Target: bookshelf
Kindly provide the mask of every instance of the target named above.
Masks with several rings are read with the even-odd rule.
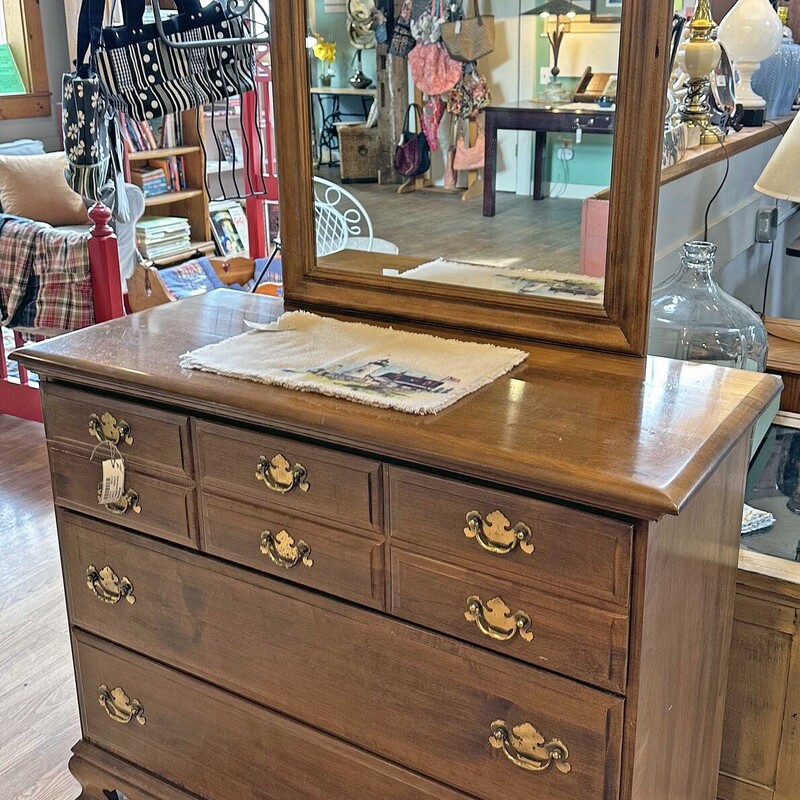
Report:
[[[151,261],[158,265],[188,259],[198,251],[211,256],[217,251],[211,235],[208,200],[205,188],[205,167],[201,144],[204,124],[203,114],[197,115],[196,110],[192,109],[181,113],[182,145],[126,153],[126,179],[130,180],[132,166],[142,166],[152,160],[166,159],[174,157],[182,157],[186,189],[145,197],[146,214],[181,217],[188,219],[191,230],[191,249]]]

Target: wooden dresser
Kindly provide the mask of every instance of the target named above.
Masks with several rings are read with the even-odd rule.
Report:
[[[178,368],[180,353],[241,332],[244,318],[257,319],[270,311],[264,298],[222,291],[95,327],[24,350],[18,358],[41,377],[83,733],[71,763],[86,800],[334,800],[616,800],[712,800],[716,791],[744,480],[752,423],[781,388],[778,378],[656,359],[644,360],[535,344],[525,365],[435,417],[412,416]],[[126,496],[112,508],[97,503],[102,440],[114,440],[126,462]]]

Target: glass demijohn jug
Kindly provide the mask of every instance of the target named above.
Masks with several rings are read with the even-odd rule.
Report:
[[[684,244],[684,252],[679,269],[654,289],[652,302],[648,354],[678,359],[711,363],[724,366],[760,371],[765,370],[768,348],[767,331],[758,315],[740,301],[723,291],[714,278],[716,246],[710,242],[695,241]]]

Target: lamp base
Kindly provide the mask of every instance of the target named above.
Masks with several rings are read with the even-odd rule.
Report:
[[[766,110],[763,108],[746,108],[742,118],[742,124],[746,127],[761,127],[765,125],[766,115]]]
[[[572,99],[570,95],[566,90],[563,84],[560,81],[552,80],[542,88],[541,98],[549,102],[568,102]]]

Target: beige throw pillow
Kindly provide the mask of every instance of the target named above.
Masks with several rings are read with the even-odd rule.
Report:
[[[64,175],[67,163],[64,153],[57,152],[42,155],[24,156],[0,156],[0,206],[3,212],[58,226],[75,225],[88,225],[87,209],[82,198],[67,185]]]

